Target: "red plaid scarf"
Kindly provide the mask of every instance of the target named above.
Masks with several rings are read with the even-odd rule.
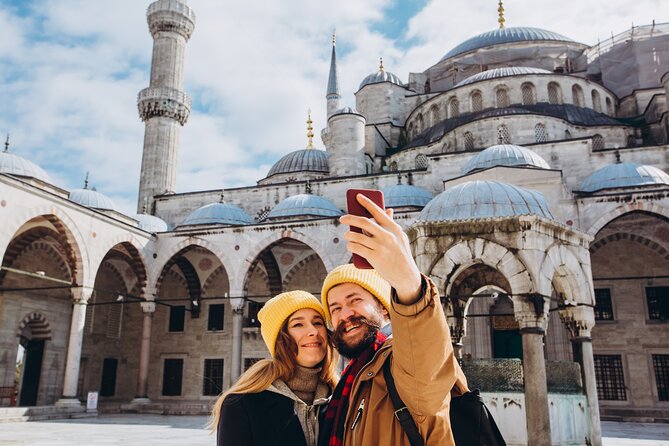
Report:
[[[329,438],[322,436],[319,444],[325,446],[342,446],[344,436],[345,420],[349,405],[350,394],[352,389],[355,378],[363,367],[372,360],[375,353],[383,344],[388,337],[379,331],[377,332],[375,341],[372,347],[362,352],[359,357],[351,360],[345,369],[337,386],[334,391],[330,402],[322,420],[320,428],[321,434],[325,435],[329,432]]]

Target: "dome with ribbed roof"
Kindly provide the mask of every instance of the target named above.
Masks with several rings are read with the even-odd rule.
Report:
[[[501,68],[496,68],[484,71],[468,77],[455,85],[458,87],[481,81],[505,77],[514,76],[536,74],[551,74],[550,71],[544,69],[529,67],[505,67]]]
[[[88,189],[87,187],[82,189],[75,189],[69,192],[69,200],[87,207],[100,210],[116,210],[116,205],[110,198],[94,189]]]
[[[40,167],[36,164],[20,156],[10,153],[7,149],[0,153],[0,173],[2,173],[24,177],[37,179],[46,183],[53,184],[53,181],[47,173]]]
[[[168,230],[168,226],[166,222],[158,217],[152,215],[146,214],[137,214],[133,217],[138,221],[138,227],[143,230],[149,232],[153,233],[160,232],[165,232]]]
[[[446,221],[508,217],[522,215],[536,215],[549,219],[553,219],[544,196],[539,192],[506,183],[491,181],[471,181],[456,185],[441,193],[428,203],[418,216],[417,221]]]
[[[584,192],[594,192],[605,189],[660,185],[665,186],[669,186],[669,175],[660,169],[652,166],[626,162],[606,166],[596,171],[585,179],[579,189]]]
[[[200,207],[187,216],[182,225],[248,225],[254,223],[253,219],[243,210],[237,206],[226,203],[213,203]]]
[[[530,167],[542,169],[550,169],[549,164],[540,156],[532,150],[520,146],[509,144],[501,144],[489,147],[470,159],[465,165],[461,171],[463,175],[476,171],[498,166]]]
[[[423,208],[433,197],[429,191],[412,185],[405,185],[399,184],[381,189],[384,195],[384,200],[386,208],[415,207]]]
[[[467,40],[458,45],[447,53],[441,60],[442,61],[461,54],[478,49],[491,46],[509,43],[521,42],[544,41],[569,42],[574,42],[573,40],[560,34],[550,31],[537,28],[527,27],[506,27],[482,33]]]
[[[365,77],[359,86],[359,90],[363,88],[364,86],[372,84],[387,82],[397,85],[402,86],[404,85],[398,76],[381,68],[375,73],[373,73]]]
[[[279,174],[298,172],[318,172],[326,174],[329,173],[328,157],[326,151],[315,149],[302,149],[287,154],[274,164],[266,176],[269,177]]]
[[[333,203],[328,199],[321,196],[309,194],[298,194],[285,199],[275,206],[269,213],[266,218],[269,219],[275,219],[289,217],[307,216],[323,218],[332,217],[336,217],[342,215],[342,211]]]

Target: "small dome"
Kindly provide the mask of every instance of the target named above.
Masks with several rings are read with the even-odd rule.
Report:
[[[275,206],[269,213],[266,218],[270,219],[277,218],[303,216],[328,217],[336,217],[342,214],[341,210],[333,203],[329,200],[321,196],[309,194],[298,194],[285,199]]]
[[[655,185],[669,185],[669,175],[663,171],[655,167],[633,163],[619,163],[604,167],[596,171],[585,179],[582,184],[580,190],[584,192],[595,192],[603,189],[633,187]]]
[[[434,221],[479,219],[505,217],[534,214],[544,218],[553,219],[545,199],[541,193],[509,184],[495,181],[470,181],[452,187],[441,193],[428,203],[418,216],[417,221]]]
[[[447,53],[441,60],[442,61],[461,54],[478,49],[490,46],[516,42],[543,41],[552,41],[575,42],[569,38],[554,32],[541,29],[528,27],[507,27],[483,33],[473,37],[461,43]]]
[[[508,144],[502,144],[489,147],[470,159],[462,169],[462,174],[465,175],[477,170],[485,169],[497,166],[521,166],[532,167],[542,169],[550,169],[549,164],[540,156],[533,151],[520,146]]]
[[[348,106],[339,109],[334,112],[331,116],[341,115],[346,114],[355,114],[360,115],[362,116],[360,112],[353,108]]]
[[[81,189],[74,189],[69,194],[69,200],[90,208],[102,210],[116,210],[116,206],[110,198],[99,192],[86,188]]]
[[[325,174],[329,173],[329,167],[327,154],[324,150],[310,149],[302,149],[287,154],[274,164],[266,176],[270,177],[277,174],[308,171],[315,172],[321,172]]]
[[[204,225],[208,224],[215,225],[248,225],[254,223],[252,218],[243,210],[237,206],[225,203],[213,203],[201,207],[193,211],[184,221],[181,225]]]
[[[24,177],[34,178],[42,181],[46,183],[53,184],[53,181],[47,173],[40,167],[34,163],[24,158],[6,151],[0,153],[0,173],[2,173]]]
[[[385,206],[388,208],[411,207],[418,207],[423,208],[432,198],[432,194],[427,190],[411,185],[395,185],[381,189],[384,195]]]
[[[478,73],[467,78],[456,84],[456,88],[462,86],[480,81],[489,80],[497,78],[512,76],[535,74],[551,74],[551,72],[544,69],[528,67],[505,67],[501,68],[495,68]]]
[[[153,233],[160,232],[165,232],[168,230],[168,226],[166,222],[159,218],[155,216],[147,214],[137,214],[133,217],[138,221],[138,227],[143,230],[149,232]]]
[[[363,88],[364,86],[378,83],[389,82],[396,85],[403,86],[403,82],[401,81],[399,77],[392,73],[385,70],[379,70],[378,72],[370,74],[363,79],[359,86],[359,90]]]

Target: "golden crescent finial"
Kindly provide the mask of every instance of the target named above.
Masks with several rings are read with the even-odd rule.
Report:
[[[314,148],[313,143],[313,135],[314,137],[313,129],[313,125],[312,127],[313,122],[311,118],[311,111],[312,110],[308,109],[308,120],[306,121],[307,125],[307,133],[308,143],[306,148],[308,149],[312,149]]]
[[[500,29],[501,29],[505,28],[505,24],[504,9],[502,0],[499,0],[499,4],[498,11],[499,16],[498,20]]]
[[[381,56],[380,58],[380,62],[379,71],[384,72],[383,58]]]

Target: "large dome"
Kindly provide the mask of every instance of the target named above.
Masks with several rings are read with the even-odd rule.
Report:
[[[489,147],[470,159],[465,165],[461,172],[465,175],[477,170],[485,169],[497,166],[524,166],[545,169],[550,169],[550,167],[544,159],[533,151],[520,146],[508,144],[502,144]]]
[[[496,68],[484,71],[471,76],[463,80],[455,85],[458,87],[481,81],[511,76],[538,74],[551,74],[550,71],[544,69],[529,67],[505,67],[501,68]]]
[[[336,217],[342,214],[341,210],[333,203],[329,200],[321,196],[309,194],[298,194],[285,199],[275,206],[269,213],[266,218],[270,219],[303,216],[310,216],[326,218],[329,217]]]
[[[669,175],[663,171],[655,167],[633,163],[617,163],[602,168],[596,171],[585,179],[582,184],[580,190],[584,192],[595,192],[604,189],[658,185],[666,186],[669,185]]]
[[[329,173],[329,167],[327,155],[325,151],[314,149],[302,149],[287,154],[274,164],[268,173],[267,178],[277,174],[308,171],[315,172]]]
[[[253,224],[253,219],[243,210],[237,206],[225,203],[213,203],[199,208],[192,212],[184,221],[181,225],[203,225],[207,224],[226,225],[244,225]]]
[[[0,153],[0,173],[32,178],[34,178],[53,185],[53,182],[49,175],[40,167],[34,163],[24,158],[6,151]]]
[[[432,194],[427,190],[411,185],[396,185],[384,188],[383,187],[384,200],[386,208],[413,207],[424,207],[432,198]]]
[[[138,221],[138,227],[143,230],[149,232],[153,233],[160,232],[165,232],[169,229],[167,223],[163,220],[155,216],[147,214],[137,214],[133,217]]]
[[[418,221],[432,221],[482,219],[534,214],[549,219],[553,218],[546,201],[541,193],[509,184],[495,181],[470,181],[452,187],[441,193],[426,205],[417,218]]]
[[[109,197],[99,192],[86,188],[81,189],[76,189],[71,191],[69,195],[69,200],[90,208],[102,210],[116,210],[116,205]]]
[[[378,72],[370,74],[363,79],[359,86],[359,90],[367,85],[385,82],[389,82],[403,87],[403,83],[398,76],[390,72],[380,69]]]
[[[441,60],[442,61],[461,54],[485,47],[508,43],[534,41],[553,41],[574,42],[572,39],[551,31],[529,27],[511,27],[498,29],[480,34],[465,41],[458,45],[447,53]]]

